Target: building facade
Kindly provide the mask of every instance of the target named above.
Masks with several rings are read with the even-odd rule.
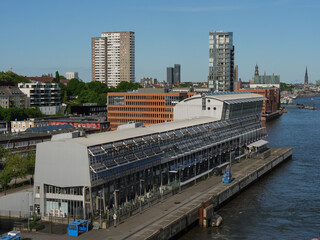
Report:
[[[46,83],[35,82],[31,83],[19,83],[18,86],[21,91],[25,94],[26,94],[29,99],[31,108],[36,106],[40,107],[51,106],[60,106],[61,104],[61,100],[60,89],[57,83]]]
[[[263,96],[266,98],[263,102],[261,115],[274,113],[280,110],[280,89],[278,88],[265,88],[263,89],[247,89],[235,90],[235,92],[248,92],[258,94]]]
[[[184,99],[194,95],[194,93],[169,93],[164,91],[164,89],[155,89],[152,93],[147,91],[142,93],[141,92],[135,93],[122,93],[112,92],[108,93],[108,104],[107,102],[108,110],[108,116],[107,118],[110,123],[111,130],[116,130],[118,125],[126,124],[129,122],[141,122],[145,125],[160,123],[173,120],[173,108],[176,104]],[[159,93],[160,90],[163,93]]]
[[[158,82],[156,78],[148,77],[143,77],[145,78],[141,78],[140,81],[140,85],[144,87],[151,87],[158,84]]]
[[[27,119],[29,120],[17,121],[11,121],[11,132],[15,133],[19,132],[23,132],[30,128],[34,127],[34,119]]]
[[[174,64],[173,73],[173,81],[175,85],[179,85],[181,82],[181,65],[179,64]]]
[[[256,65],[252,84],[250,84],[250,88],[263,87],[273,87],[280,88],[280,76],[278,75],[266,75],[266,73],[263,74],[265,75],[259,75],[259,72],[258,65]]]
[[[174,84],[173,75],[173,67],[167,67],[167,81],[168,85],[172,85]]]
[[[18,87],[12,86],[0,86],[0,106],[5,109],[14,107],[21,108],[25,108],[29,106],[28,102],[27,97]]]
[[[86,129],[91,130],[104,131],[108,130],[109,125],[110,124],[106,121],[91,119],[58,119],[56,120],[51,120],[50,125],[53,126],[59,125],[63,125],[67,124],[72,126],[76,129]]]
[[[231,32],[215,31],[209,33],[209,66],[208,87],[212,89],[216,92],[226,92],[233,91],[234,73],[234,56],[233,33]]]
[[[78,72],[66,72],[66,79],[70,80],[71,79],[76,78],[74,79],[79,79],[78,74]]]
[[[212,172],[215,167],[241,157],[249,144],[263,138],[266,134],[265,128],[261,124],[258,117],[261,111],[263,97],[258,94],[243,94],[211,95],[196,95],[177,104],[174,109],[178,112],[190,107],[190,111],[179,116],[180,120],[151,125],[140,128],[132,128],[90,135],[83,137],[58,139],[43,143],[37,145],[34,188],[34,207],[39,210],[42,216],[47,216],[58,212],[60,216],[76,216],[86,218],[94,215],[100,208],[104,212],[112,210],[109,214],[128,207],[136,209],[142,201],[152,194],[160,194],[177,186],[182,187]],[[202,115],[196,118],[188,115],[194,111],[218,111],[214,117]],[[206,108],[210,105],[210,107],[221,106],[215,110]],[[203,103],[208,104],[204,110]]]
[[[179,64],[174,64],[174,67],[167,67],[167,83],[170,85],[179,85],[181,81],[181,65]]]
[[[135,80],[135,36],[134,32],[128,32],[105,32],[101,33],[101,37],[96,37],[92,38],[92,81],[99,81],[105,83],[109,86],[113,86],[116,87],[121,81],[134,82]]]
[[[87,116],[95,115],[108,117],[107,116],[107,105],[88,104],[84,104],[80,106],[79,105],[71,106],[71,114]]]

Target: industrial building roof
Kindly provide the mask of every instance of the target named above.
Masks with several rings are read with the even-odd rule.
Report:
[[[142,136],[155,134],[157,133],[170,131],[176,129],[183,128],[191,126],[203,124],[219,120],[215,118],[209,117],[202,117],[193,119],[169,122],[145,126],[140,128],[122,129],[120,130],[107,132],[88,135],[84,137],[70,139],[66,139],[63,141],[69,141],[81,144],[87,146],[87,147],[102,144],[109,143],[125,139],[128,139],[138,137],[142,137]]]
[[[73,126],[69,124],[65,124],[63,125],[57,125],[49,126],[45,126],[29,128],[24,132],[37,132],[50,131],[66,129],[73,129]]]
[[[108,132],[94,134],[83,137],[70,139],[66,139],[63,141],[69,141],[77,143],[84,145],[88,147],[103,144],[110,143],[126,139],[141,137],[146,135],[150,135],[173,130],[212,122],[221,120],[213,117],[201,117],[197,118],[184,120],[176,120],[176,121],[157,124],[145,126],[140,128],[124,129]],[[205,94],[216,100],[228,103],[230,100],[230,103],[244,102],[259,101],[266,100],[262,95],[244,92],[240,92],[234,93],[213,93]],[[201,97],[201,95],[197,95],[190,98],[183,100],[186,101],[192,99],[196,97]]]
[[[222,101],[232,100],[249,99],[256,98],[261,100],[265,100],[265,99],[262,95],[258,94],[256,94],[248,92],[233,92],[232,94],[228,93],[223,94],[215,93],[206,93],[205,95],[210,97],[211,98]]]

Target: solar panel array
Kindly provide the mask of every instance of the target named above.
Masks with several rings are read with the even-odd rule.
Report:
[[[205,149],[210,149],[210,155],[214,156],[237,148],[241,142],[252,142],[264,136],[265,132],[256,116],[252,116],[233,120],[218,121],[174,130],[130,139],[125,139],[112,143],[87,148],[90,160],[91,179],[94,183],[98,184],[154,166],[172,161],[179,158],[197,153]],[[205,159],[199,155],[179,165],[175,166],[178,169],[194,164]]]
[[[39,127],[28,128],[25,132],[37,132],[50,131],[66,129],[73,129],[73,126],[69,124],[64,124],[62,125],[45,126]]]

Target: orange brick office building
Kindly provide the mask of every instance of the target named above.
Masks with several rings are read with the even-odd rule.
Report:
[[[186,98],[193,96],[196,93],[174,93],[168,92],[164,89],[150,90],[152,92],[148,92],[144,89],[139,89],[139,92],[126,93],[122,93],[116,92],[108,93],[108,101],[107,112],[108,120],[110,123],[111,130],[116,130],[119,125],[126,124],[129,122],[141,122],[145,125],[160,123],[168,121],[173,121],[173,107],[179,102]]]

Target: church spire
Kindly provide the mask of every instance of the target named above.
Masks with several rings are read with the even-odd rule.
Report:
[[[307,66],[306,69],[304,82],[305,85],[308,85],[308,79]]]

